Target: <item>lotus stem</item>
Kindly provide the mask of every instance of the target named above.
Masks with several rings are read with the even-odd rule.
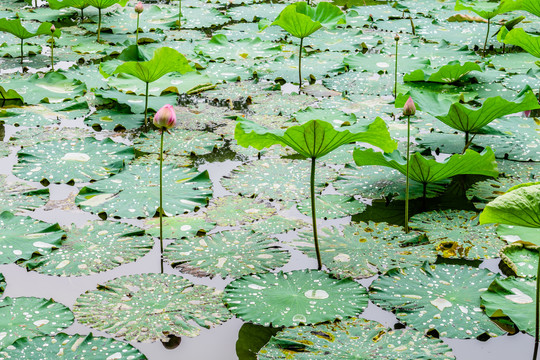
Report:
[[[100,36],[101,20],[101,8],[98,8],[98,22],[97,37],[97,41],[99,44],[100,40]]]
[[[145,101],[145,105],[144,122],[145,132],[149,131],[148,130],[147,114],[148,104],[149,88],[149,84],[150,83],[146,82]]]
[[[23,45],[24,39],[21,38],[20,49],[20,63],[22,66],[23,62]]]
[[[312,217],[313,231],[315,247],[318,265],[318,270],[322,270],[322,262],[319,247],[317,231],[316,213],[315,196],[315,172],[316,158],[312,156],[311,173],[310,183],[311,201],[311,209]]]
[[[137,13],[137,22],[136,37],[136,45],[138,45],[138,41],[139,27],[139,15],[141,14]]]
[[[182,13],[181,4],[181,0],[179,0],[179,7],[178,24],[178,30],[181,30],[181,19]]]
[[[159,193],[160,199],[159,209],[160,229],[160,251],[161,269],[161,273],[165,272],[164,271],[163,264],[163,211],[162,204],[163,196],[162,192],[163,182],[163,175],[162,171],[163,161],[163,151],[164,133],[164,129],[161,129],[161,135],[160,158],[160,195]]]
[[[51,68],[53,72],[54,70],[54,45],[55,41],[54,40],[54,36],[51,36]]]
[[[409,219],[409,177],[410,155],[410,116],[407,116],[407,141],[406,162],[407,160],[406,169],[406,174],[405,209],[405,231],[408,235],[409,231],[408,223]]]
[[[81,8],[81,23],[83,21],[84,17],[84,10],[85,9]]]
[[[488,19],[487,28],[487,32],[484,45],[483,54],[483,59],[486,55],[486,49],[489,36],[490,28],[490,20],[492,19]]]
[[[397,88],[398,70],[398,47],[399,39],[400,38],[396,37],[396,47],[395,66],[395,72],[394,91],[394,97],[396,100],[397,96]]]
[[[298,69],[299,77],[299,94],[300,94],[302,87],[302,81],[301,68],[302,52],[303,42],[303,38],[300,39],[299,52],[299,65]]]
[[[469,141],[469,132],[467,131],[465,131],[465,145],[466,147]]]
[[[415,26],[412,18],[411,14],[409,14],[410,24],[411,22],[411,28],[413,36],[416,36]]]
[[[540,251],[539,253],[539,260],[537,266],[536,290],[535,315],[535,344],[533,354],[533,360],[536,360],[538,355],[539,342],[540,332],[540,312],[539,308],[540,298]]]
[[[426,210],[426,206],[427,190],[427,184],[425,181],[423,184],[422,207],[422,211],[424,211]]]

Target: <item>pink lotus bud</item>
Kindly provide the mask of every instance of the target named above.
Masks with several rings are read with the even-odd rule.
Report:
[[[143,12],[144,10],[142,2],[139,1],[136,5],[134,9],[135,11],[135,12],[139,14]]]
[[[530,117],[531,113],[531,110],[527,110],[523,112],[524,117],[528,117],[526,118]]]
[[[416,111],[416,108],[413,100],[412,97],[409,96],[409,97],[404,106],[403,111],[403,115],[408,116],[415,115]]]
[[[394,39],[396,42],[400,40],[400,37],[397,33],[394,38]]]
[[[56,28],[54,24],[52,24],[50,29],[51,33],[54,33],[56,30]]]
[[[153,121],[154,125],[159,129],[166,130],[172,128],[176,125],[176,115],[173,107],[169,104],[167,104],[157,111],[157,112],[154,116]]]

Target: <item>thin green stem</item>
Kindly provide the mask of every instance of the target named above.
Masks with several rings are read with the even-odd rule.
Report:
[[[318,270],[322,270],[322,262],[319,247],[317,231],[316,213],[315,196],[315,172],[316,158],[312,156],[311,173],[310,185],[311,199],[311,209],[312,217],[313,231],[315,247],[318,265]]]
[[[409,14],[409,18],[411,26],[411,28],[413,36],[416,36],[415,26],[412,18],[411,14]]]
[[[397,98],[397,88],[398,70],[398,44],[399,40],[396,40],[396,47],[395,66],[395,75],[394,94],[394,98]]]
[[[302,56],[303,38],[300,39],[299,52],[299,65],[298,69],[299,77],[299,93],[301,92],[302,84],[301,65]]]
[[[492,19],[488,19],[487,28],[487,32],[484,45],[483,53],[483,57],[487,56],[486,55],[486,49],[489,36],[490,28],[490,20]]]
[[[53,72],[54,70],[54,38],[55,37],[51,36],[51,68]]]
[[[138,45],[138,41],[139,27],[139,15],[141,14],[137,13],[137,22],[136,37],[136,45]]]
[[[20,63],[23,64],[23,45],[24,39],[21,38],[20,49]]]
[[[84,17],[84,8],[81,8],[81,23],[83,21]]]
[[[100,36],[101,22],[101,8],[98,8],[98,22],[97,37],[97,41],[99,44],[100,40]]]
[[[162,171],[163,161],[163,151],[164,133],[164,129],[161,129],[161,135],[160,158],[160,203],[159,207],[160,229],[160,249],[161,269],[161,273],[165,272],[164,271],[163,266],[163,207],[162,209],[163,195],[162,191],[163,185],[163,175]]]
[[[149,84],[150,83],[146,82],[145,101],[145,107],[144,122],[145,130],[147,133],[148,129],[147,112],[148,107],[149,85]]]
[[[179,31],[181,28],[181,19],[182,13],[181,4],[181,0],[179,0],[179,9],[178,26]]]
[[[408,220],[409,222],[409,177],[410,155],[410,116],[407,116],[407,141],[406,162],[407,160],[406,169],[406,181],[405,204],[405,232],[409,234]]]

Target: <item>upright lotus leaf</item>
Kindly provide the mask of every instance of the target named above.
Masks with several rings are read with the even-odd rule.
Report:
[[[90,5],[88,0],[47,0],[51,9],[57,10],[68,7],[72,7],[81,10],[81,20],[83,17],[83,10]]]
[[[345,15],[340,8],[335,5],[328,2],[322,2],[318,3],[317,7],[313,8],[303,1],[299,1],[286,7],[270,25],[275,25],[279,26],[290,34],[295,37],[300,38],[299,53],[298,57],[299,61],[298,67],[299,71],[299,87],[302,88],[302,83],[301,66],[303,39],[323,27],[332,28],[340,24],[346,24]]]
[[[25,39],[31,38],[35,36],[46,34],[50,34],[52,24],[48,22],[42,23],[37,30],[33,33],[27,30],[22,24],[20,18],[11,20],[4,18],[0,19],[0,31],[11,33],[15,36],[20,39],[20,49],[21,65],[23,61],[23,44]],[[58,35],[60,31],[58,28]]]
[[[8,264],[20,259],[28,259],[34,255],[42,255],[52,251],[53,248],[57,248],[61,245],[65,232],[56,224],[52,225],[29,217],[16,216],[6,211],[0,214],[0,264]]]
[[[84,210],[107,216],[126,218],[137,218],[153,217],[156,213],[159,206],[159,192],[155,190],[159,185],[159,164],[152,164],[148,165],[130,165],[123,171],[112,177],[94,182],[89,186],[81,189],[76,199],[76,203]],[[207,204],[208,199],[211,195],[211,182],[207,171],[198,173],[188,169],[177,168],[169,165],[164,167],[163,176],[163,193],[166,200],[163,206],[163,210],[167,216],[174,216],[192,211]]]
[[[202,285],[195,285],[183,277],[169,274],[146,273],[119,277],[99,286],[97,290],[88,291],[80,296],[75,302],[73,309],[76,319],[80,323],[129,341],[150,342],[161,340],[165,342],[169,340],[168,335],[194,337],[200,334],[200,327],[207,328],[220,324],[232,317],[222,303],[222,291]]]
[[[354,318],[345,320],[315,325],[286,328],[271,338],[269,342],[259,351],[257,359],[263,360],[270,359],[310,360],[327,359],[381,359],[420,360],[450,360],[455,359],[449,346],[439,339],[425,337],[423,333],[411,329],[391,330],[376,321]]]
[[[115,142],[109,139],[101,141],[88,137],[83,139],[66,140],[55,142],[46,142],[25,148],[18,153],[18,162],[14,167],[13,173],[23,179],[30,181],[43,181],[47,183],[82,183],[105,178],[122,170],[126,162],[134,158],[134,148]],[[56,166],[48,166],[53,163]]]
[[[446,159],[442,162],[439,162],[434,159],[427,159],[418,152],[411,155],[409,167],[409,178],[423,184],[425,189],[427,184],[434,183],[456,175],[471,174],[490,176],[494,177],[498,176],[497,165],[493,151],[488,147],[481,154],[469,149],[463,154],[455,154]],[[362,149],[356,148],[352,154],[357,166],[373,165],[377,165],[389,167],[397,170],[405,175],[407,164],[406,159],[402,157],[398,150],[389,154],[377,152],[372,149]]]
[[[414,215],[410,221],[410,227],[419,231],[424,231],[430,240],[436,243],[435,247],[439,254],[446,258],[486,259],[497,258],[500,250],[505,244],[498,236],[493,225],[479,225],[478,220],[478,214],[472,211],[454,210],[442,210],[426,212]]]
[[[288,251],[279,247],[275,246],[276,240],[263,234],[255,233],[251,231],[224,231],[202,237],[176,241],[167,247],[164,252],[164,259],[168,260],[173,267],[179,268],[182,273],[186,273],[201,277],[208,276],[212,277],[217,276],[225,279],[226,277],[237,278],[249,274],[266,272],[285,265],[289,261],[290,255]]]
[[[466,62],[463,64],[458,60],[454,60],[434,71],[430,71],[425,69],[419,69],[403,76],[403,82],[413,82],[420,81],[442,83],[452,84],[460,80],[472,71],[483,71],[481,67],[477,63],[471,62]]]
[[[501,0],[501,7],[504,12],[519,10],[524,10],[530,13],[540,17],[540,3],[535,0]]]
[[[245,276],[232,282],[226,287],[223,300],[229,310],[242,320],[273,327],[306,325],[356,316],[362,312],[368,304],[367,293],[365,288],[349,278],[338,280],[325,272],[312,270],[298,270],[287,273],[267,273]]]
[[[505,194],[498,197],[493,201],[487,204],[480,216],[480,223],[484,224],[489,223],[499,223],[536,228],[540,228],[540,183],[526,184],[524,186],[518,186],[511,189]]]
[[[182,74],[195,70],[188,64],[187,58],[176,50],[168,47],[161,47],[155,51],[152,59],[148,61],[129,61],[119,65],[113,73],[114,74],[122,73],[131,75],[136,77],[146,84],[145,105],[145,127],[147,127],[147,115],[149,88],[149,84],[159,79],[166,74],[172,72],[178,72]]]
[[[394,312],[400,321],[411,327],[432,334],[434,330],[442,337],[457,338],[464,339],[477,337],[484,334],[495,337],[504,333],[485,315],[480,307],[480,297],[488,287],[499,275],[484,269],[453,265],[426,265],[422,267],[410,267],[402,269],[392,269],[374,281],[370,288],[370,300],[384,309]]]
[[[426,261],[431,263],[435,262],[437,255],[433,248],[433,244],[420,234],[416,232],[405,233],[402,227],[383,223],[376,223],[371,221],[367,223],[362,222],[345,225],[341,228],[322,228],[320,237],[321,249],[321,255],[324,263],[331,272],[339,277],[366,278],[385,272],[391,268],[415,265],[421,265]],[[313,245],[306,241],[312,234],[308,232],[301,232],[299,240],[293,240],[290,244],[307,255],[314,256]]]
[[[88,335],[81,335],[77,334],[71,335],[60,333],[54,336],[46,336],[31,338],[22,338],[18,340],[9,347],[0,350],[0,356],[2,359],[31,360],[39,359],[44,360],[56,360],[61,356],[67,359],[82,359],[89,360],[118,359],[143,360],[148,359],[142,353],[130,344],[118,341],[110,338],[100,337],[94,337],[91,333]]]
[[[358,141],[369,143],[380,148],[386,152],[391,152],[397,148],[396,142],[391,139],[385,122],[380,118],[368,125],[358,124],[337,128],[330,123],[319,120],[312,120],[301,125],[289,127],[285,130],[269,130],[251,121],[238,118],[235,133],[235,138],[239,145],[246,147],[251,146],[259,150],[278,144],[284,146],[289,146],[301,155],[307,158],[319,158],[329,153],[342,145]]]
[[[537,306],[535,300],[535,296],[536,280],[528,278],[509,277],[504,279],[497,278],[489,286],[488,290],[481,295],[481,304],[484,309],[487,316],[510,332],[516,332],[518,329],[526,332],[534,336],[535,332],[535,310]],[[508,318],[514,323],[509,323]]]
[[[540,36],[537,36],[526,33],[523,28],[516,28],[506,33],[503,39],[504,43],[518,46],[532,55],[536,57],[540,58]]]
[[[132,262],[143,256],[152,249],[154,242],[150,236],[145,235],[144,231],[131,225],[115,222],[109,222],[96,221],[79,228],[72,226],[66,229],[67,238],[58,249],[42,256],[32,258],[19,265],[46,275],[69,276],[77,276],[88,275],[109,270],[126,263]]]
[[[53,335],[70,326],[73,322],[73,314],[66,306],[47,299],[31,297],[18,297],[16,298],[6,297],[0,300],[0,329],[2,329],[0,340],[0,349],[7,347],[20,338],[29,338],[46,335]]]

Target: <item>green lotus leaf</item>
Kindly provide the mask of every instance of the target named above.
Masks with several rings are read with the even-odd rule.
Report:
[[[22,24],[20,19],[15,19],[11,20],[4,18],[0,20],[0,31],[7,32],[12,34],[18,38],[22,40],[45,34],[51,34],[51,31],[50,31],[52,24],[48,22],[41,23],[37,30],[33,32],[28,31]],[[57,31],[60,32],[59,28]]]
[[[313,119],[317,119],[331,123],[335,126],[345,126],[350,125],[355,123],[357,119],[356,115],[353,113],[346,113],[342,111],[335,109],[319,108],[309,107],[304,110],[299,111],[293,114],[293,117],[298,123],[303,124]]]
[[[319,120],[312,120],[302,125],[290,127],[286,130],[269,130],[257,124],[247,120],[238,119],[235,131],[235,138],[239,145],[246,147],[251,146],[259,150],[278,144],[284,146],[289,146],[301,155],[307,158],[317,158],[325,155],[342,145],[358,141],[366,142],[378,147],[387,153],[396,149],[397,145],[395,141],[391,139],[385,122],[378,117],[374,122],[368,125],[359,124],[335,129],[332,124]]]
[[[487,204],[480,216],[480,223],[484,224],[489,223],[499,223],[536,228],[540,228],[540,183],[531,183],[521,187],[515,187],[511,189],[505,194],[498,197],[493,201]]]
[[[478,220],[478,216],[477,212],[458,210],[443,210],[426,212],[415,215],[410,218],[409,227],[413,229],[425,232],[430,241],[435,242],[437,251],[445,258],[455,258],[482,259],[497,258],[501,247],[504,246],[504,242],[496,235],[495,227],[491,225],[479,225]]]
[[[345,24],[345,14],[336,6],[327,2],[318,3],[317,7],[313,8],[305,2],[300,1],[286,7],[271,24],[279,26],[293,36],[299,38],[304,38],[310,35],[322,27],[331,28],[339,24]]]
[[[530,12],[530,13],[540,17],[540,4],[535,0],[501,0],[501,7],[506,13],[507,11],[524,10]]]
[[[200,327],[207,328],[217,325],[228,320],[231,316],[222,303],[222,291],[202,285],[195,285],[183,277],[169,274],[146,273],[119,277],[99,286],[97,290],[88,291],[80,296],[75,302],[73,309],[76,319],[80,323],[129,341],[150,342],[161,340],[165,342],[169,340],[168,335],[195,337],[200,333]]]
[[[449,346],[440,340],[426,337],[420,332],[410,329],[398,330],[394,331],[377,322],[363,319],[352,318],[346,320],[300,327],[286,328],[274,336],[270,340],[258,353],[258,359],[286,359],[305,360],[328,359],[397,359],[396,355],[401,360],[448,360],[455,359]]]
[[[509,324],[507,318],[511,320],[519,330],[524,331],[534,336],[535,332],[535,311],[536,305],[534,299],[535,299],[536,279],[532,278],[525,278],[509,277],[504,279],[496,278],[489,286],[488,290],[481,295],[481,304],[484,309],[486,314],[494,321],[512,332],[517,332],[515,328]]]
[[[126,161],[133,159],[134,155],[133,147],[129,147],[115,142],[108,138],[102,141],[89,137],[83,139],[65,140],[57,142],[46,142],[21,150],[18,154],[18,163],[14,166],[13,173],[23,179],[30,181],[40,181],[44,179],[50,183],[78,183],[105,178],[122,170]],[[47,166],[54,163],[56,166]]]
[[[95,130],[97,131],[106,130],[111,130],[118,131],[135,129],[141,127],[144,123],[144,119],[141,117],[131,113],[114,109],[102,109],[93,113],[89,116],[85,117],[84,122]]]
[[[505,35],[503,40],[505,44],[517,45],[532,55],[536,57],[540,57],[540,36],[537,36],[526,33],[524,29],[520,28],[515,28],[517,29],[513,29],[506,34]]]
[[[34,255],[42,255],[51,252],[53,248],[59,248],[66,233],[56,224],[52,225],[28,217],[16,216],[6,211],[0,214],[0,264],[7,264],[20,259],[28,259]]]
[[[239,61],[246,59],[254,59],[270,57],[280,53],[281,51],[281,45],[276,45],[275,43],[264,41],[257,37],[253,39],[247,39],[236,41],[229,41],[225,35],[217,34],[212,37],[210,41],[200,44],[195,48],[196,52],[200,52],[213,59],[217,59]]]
[[[222,179],[222,183],[225,188],[230,191],[245,196],[250,196],[254,195],[260,199],[268,199],[292,201],[300,200],[309,196],[309,174],[310,164],[305,161],[300,161],[280,159],[273,159],[269,160],[263,160],[240,166],[233,171],[229,177]],[[316,192],[319,193],[327,184],[335,179],[337,175],[333,169],[318,165],[316,173],[316,183],[315,181]]]
[[[288,251],[275,246],[276,239],[272,239],[263,234],[255,233],[251,231],[224,231],[202,237],[176,241],[167,247],[164,252],[164,257],[174,267],[179,268],[182,273],[186,273],[201,277],[209,276],[238,278],[245,275],[257,273],[263,273],[285,265],[289,261],[290,255]]]
[[[47,299],[31,297],[18,297],[16,298],[6,297],[0,300],[0,326],[3,335],[0,340],[0,349],[7,347],[20,338],[29,338],[46,335],[53,335],[70,326],[73,322],[73,314],[66,306]]]
[[[244,225],[243,229],[255,231],[255,232],[269,235],[274,234],[279,234],[291,231],[309,226],[309,224],[301,220],[292,219],[288,218],[278,215],[273,215],[273,216],[258,222],[252,224]]]
[[[503,7],[501,3],[496,2],[478,1],[469,1],[457,0],[455,5],[454,10],[458,11],[461,10],[468,10],[473,12],[485,19],[490,19],[494,17],[507,11]]]
[[[13,343],[10,347],[0,350],[0,357],[3,359],[34,360],[38,358],[44,360],[56,360],[60,355],[70,359],[98,360],[109,359],[118,359],[143,360],[147,358],[130,344],[121,342],[113,339],[102,337],[95,337],[91,334],[87,335],[69,335],[64,333],[60,333],[51,337],[47,336],[31,338],[22,338]]]
[[[16,182],[6,181],[6,175],[0,175],[0,213],[7,211],[16,212],[26,210],[32,210],[41,207],[47,203],[49,196],[49,189],[39,189],[22,182]]]
[[[532,243],[536,245],[540,245],[540,228],[535,228],[531,227],[510,225],[502,224],[497,225],[497,233],[501,238],[509,243],[519,241],[527,243]]]
[[[472,71],[483,71],[481,67],[477,63],[471,62],[466,62],[462,65],[459,60],[455,60],[448,63],[448,64],[441,67],[435,71],[432,71],[421,69],[416,70],[411,73],[404,75],[403,81],[408,82],[424,81],[428,82],[445,83],[450,84],[460,80]]]
[[[239,359],[248,360],[256,360],[258,351],[270,340],[270,338],[280,331],[280,328],[264,327],[264,326],[248,323],[244,323],[240,329],[238,335],[238,339],[236,342],[236,353]]]
[[[118,4],[123,7],[124,6],[125,6],[128,1],[129,0],[86,0],[86,1],[90,7],[91,6],[101,9],[107,8],[113,5]]]
[[[405,233],[402,227],[383,223],[375,223],[371,221],[367,223],[363,222],[345,225],[341,228],[321,228],[319,238],[322,261],[333,274],[342,277],[365,278],[383,273],[391,268],[414,265],[420,265],[426,262],[435,262],[437,255],[432,244],[424,240],[420,234],[415,232]],[[308,256],[315,257],[313,241],[309,241],[312,237],[312,232],[300,232],[300,240],[293,240],[291,244]],[[415,244],[415,246],[407,246],[407,244]]]
[[[489,147],[480,154],[468,148],[464,154],[455,154],[441,162],[439,162],[434,159],[427,159],[417,152],[411,155],[409,166],[409,178],[423,184],[434,183],[456,175],[473,174],[497,177],[498,173],[497,169],[497,165],[493,151]],[[402,157],[398,150],[388,154],[376,152],[372,149],[363,149],[356,148],[352,154],[357,166],[373,165],[377,165],[389,167],[397,170],[405,175],[407,164],[406,159]]]
[[[163,238],[176,239],[192,237],[200,233],[206,233],[214,228],[216,224],[207,220],[206,218],[190,215],[183,215],[171,217],[163,217]],[[160,219],[158,218],[147,219],[145,223],[152,227],[146,230],[146,232],[151,235],[157,237],[160,235],[159,226]]]
[[[155,245],[152,238],[144,235],[144,231],[131,225],[115,222],[107,222],[97,221],[80,228],[73,226],[66,228],[67,238],[58,249],[42,256],[32,258],[19,265],[46,275],[69,276],[79,276],[88,275],[109,270],[126,263],[132,262],[145,255]]]
[[[509,270],[510,275],[514,276],[531,278],[537,275],[539,252],[539,246],[531,243],[515,242],[509,245],[508,245],[501,249],[500,254],[501,260]]]
[[[67,7],[71,7],[79,9],[84,9],[90,5],[88,1],[89,0],[47,0],[51,9],[58,10]]]
[[[156,96],[170,92],[174,92],[178,94],[194,94],[207,88],[213,88],[212,80],[206,75],[193,71],[182,75],[176,72],[166,74],[152,83],[149,87],[149,95]],[[108,79],[108,84],[112,87],[126,93],[132,93],[136,95],[146,95],[146,83],[141,82],[137,77],[123,73]]]
[[[410,267],[402,269],[392,269],[374,281],[370,288],[370,299],[377,305],[396,314],[398,320],[413,328],[431,334],[435,331],[442,337],[465,339],[477,337],[485,334],[494,337],[501,335],[505,332],[499,328],[485,315],[480,307],[480,297],[494,280],[498,279],[499,275],[492,273],[488,270],[454,265],[426,265],[422,267]]]
[[[117,67],[113,74],[123,73],[134,76],[146,83],[151,83],[157,80],[166,74],[172,72],[178,72],[182,74],[190,71],[194,71],[188,63],[185,57],[180,53],[178,51],[168,47],[163,47],[156,50],[152,59],[148,61],[132,61],[126,62]]]
[[[66,140],[69,140],[77,142],[92,135],[92,131],[86,128],[80,127],[64,127],[60,132],[59,127],[54,126],[46,127],[31,127],[20,131],[10,138],[10,143],[13,146],[21,146],[23,149],[50,142],[62,142]]]
[[[326,195],[322,195],[316,196],[316,209],[318,210],[319,216],[325,219],[333,219],[345,217],[363,212],[366,208],[367,205],[349,196],[333,194],[328,194]],[[305,215],[309,216],[311,213],[311,204],[310,200],[306,199],[297,205],[299,211]]]
[[[170,130],[170,134],[165,137],[163,147],[163,152],[172,155],[202,155],[210,153],[214,150],[224,146],[223,137],[207,132],[186,130],[175,128]],[[161,134],[157,132],[147,134],[142,134],[139,138],[134,141],[134,146],[136,150],[145,153],[159,153],[160,147]]]
[[[110,99],[120,104],[128,106],[132,112],[137,114],[144,113],[145,106],[145,96],[139,96],[126,94],[116,90],[96,90],[95,93],[96,97],[106,99]],[[172,104],[177,101],[178,95],[176,94],[165,94],[167,95],[155,96],[149,96],[148,103],[148,109],[152,109],[157,112],[162,107],[167,104]]]
[[[287,273],[267,273],[245,276],[230,283],[225,289],[223,300],[229,310],[241,319],[266,326],[293,326],[302,324],[306,325],[356,316],[364,310],[368,302],[366,289],[349,278],[338,280],[325,272],[313,270],[298,270]]]
[[[153,217],[159,206],[159,163],[149,165],[130,165],[122,172],[112,177],[94,182],[89,186],[81,189],[76,199],[76,203],[84,210],[115,217],[128,218],[136,218]],[[163,195],[165,200],[163,204],[164,213],[168,216],[186,213],[207,204],[208,199],[211,195],[211,182],[207,171],[198,174],[190,169],[183,169],[170,166],[163,166]]]
[[[252,198],[237,196],[226,196],[215,199],[213,203],[208,208],[206,214],[207,218],[219,226],[234,226],[241,225],[266,218],[274,214],[276,210],[262,202],[259,201]]]

